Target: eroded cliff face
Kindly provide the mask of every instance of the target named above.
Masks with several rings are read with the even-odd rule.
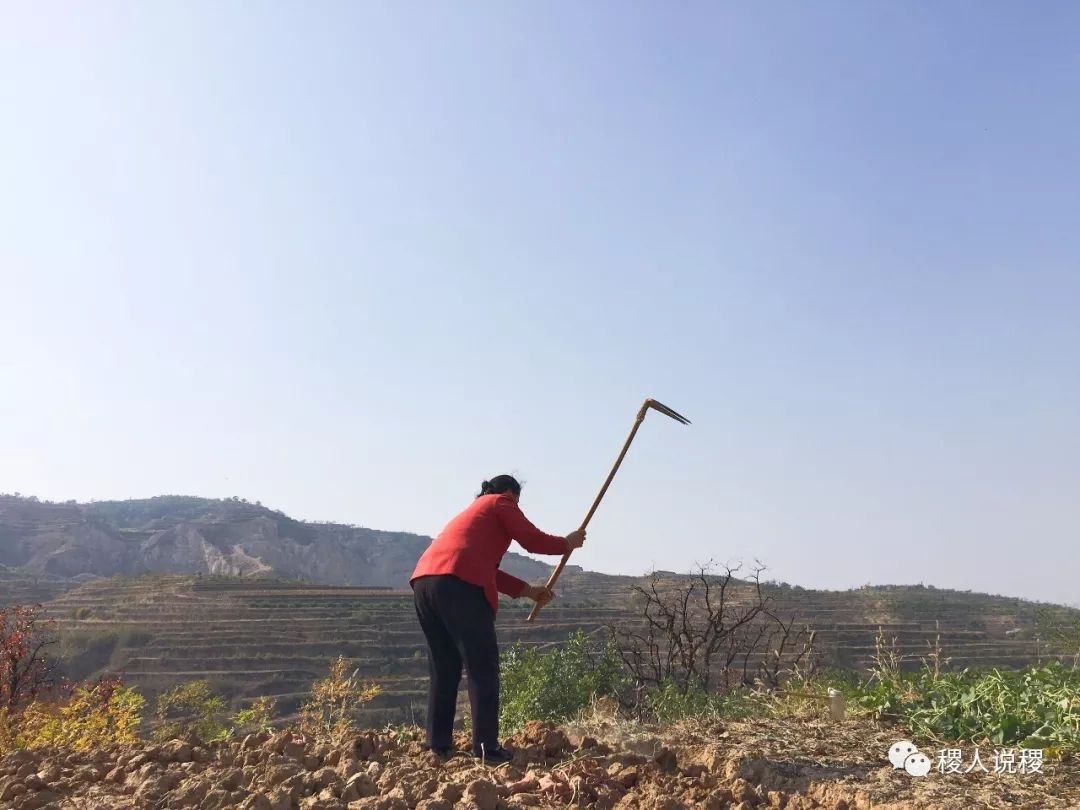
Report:
[[[194,573],[248,576],[267,575],[322,583],[406,587],[416,561],[430,541],[430,537],[334,524],[304,523],[256,504],[193,498],[155,498],[142,501],[104,502],[84,505],[43,503],[0,495],[0,567],[32,577],[64,578],[162,573]],[[503,564],[508,571],[526,579],[541,579],[550,568],[525,556],[508,553]]]

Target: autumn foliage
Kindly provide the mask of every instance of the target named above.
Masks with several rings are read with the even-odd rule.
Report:
[[[12,747],[31,748],[46,746],[85,751],[114,743],[132,744],[138,741],[144,698],[115,677],[104,677],[95,682],[70,686],[50,700],[36,700],[27,705],[18,716]]]
[[[46,650],[58,641],[54,622],[43,617],[38,606],[15,605],[0,610],[0,753],[13,749],[53,746],[84,750],[116,742],[136,742],[145,700],[115,676],[104,676],[94,681],[79,684],[57,678]]]
[[[41,617],[40,606],[28,606],[16,605],[0,609],[0,706],[11,712],[24,704],[34,700],[53,686],[53,679],[50,665],[46,655],[47,648],[57,643],[58,639],[54,622]]]

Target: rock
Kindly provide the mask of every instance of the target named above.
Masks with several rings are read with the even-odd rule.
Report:
[[[44,768],[36,774],[39,781],[44,785],[48,786],[58,781],[61,776],[61,770],[58,764],[52,763]]]
[[[10,800],[28,791],[26,786],[21,782],[14,775],[5,779],[0,785],[0,801],[5,801]]]
[[[787,800],[787,795],[779,791],[771,790],[766,793],[767,806],[771,808],[783,808]]]
[[[460,800],[464,792],[464,787],[456,783],[444,783],[438,787],[433,798],[455,804]]]
[[[409,810],[407,805],[402,799],[391,799],[387,797],[380,797],[374,796],[353,801],[348,804],[348,810]]]
[[[354,747],[356,757],[363,760],[371,757],[375,752],[375,747],[374,742],[370,735],[364,735],[359,737],[355,740]]]
[[[302,743],[294,740],[290,740],[284,744],[281,753],[286,756],[298,761],[302,761],[306,755],[306,748]]]
[[[105,773],[100,766],[94,765],[82,767],[76,770],[72,776],[71,781],[73,785],[82,785],[100,782],[105,775]]]
[[[550,729],[545,733],[542,744],[545,755],[554,757],[559,756],[573,747],[566,735],[561,729]]]
[[[346,800],[353,801],[352,800],[376,796],[379,791],[375,782],[367,773],[358,773],[353,775],[350,779],[346,781],[342,794],[343,799],[347,793],[355,794],[355,798],[350,797]]]
[[[654,761],[663,772],[670,773],[674,772],[678,769],[677,758],[675,752],[669,748],[663,747],[654,755]]]
[[[199,810],[231,810],[232,806],[230,803],[232,801],[231,794],[224,790],[218,789],[214,789],[205,796]]]
[[[338,774],[332,767],[325,767],[315,772],[313,776],[314,783],[319,789],[326,788],[341,780]]]
[[[28,790],[35,791],[41,790],[46,786],[37,773],[31,773],[24,778],[23,781]]]
[[[399,769],[395,767],[385,769],[377,780],[377,785],[382,791],[387,792],[392,789],[397,785],[400,775]]]
[[[291,791],[279,789],[271,792],[268,797],[270,806],[270,810],[292,810],[293,798]]]
[[[217,787],[227,791],[233,791],[241,787],[244,781],[244,775],[242,770],[234,768],[230,768],[225,770],[218,775],[215,781]]]
[[[179,808],[194,808],[198,807],[211,788],[211,783],[203,779],[194,779],[182,784],[171,798],[170,805]]]
[[[735,803],[743,803],[751,807],[756,806],[759,802],[759,797],[753,785],[743,778],[738,778],[732,783],[731,788],[732,798]]]
[[[157,760],[164,762],[174,762],[183,763],[191,761],[192,757],[192,747],[185,741],[175,739],[163,744]]]
[[[477,779],[469,783],[464,794],[467,799],[471,801],[481,810],[495,810],[499,799],[498,790],[494,783],[485,779]]]
[[[172,773],[166,773],[150,776],[137,786],[134,797],[144,800],[158,800],[167,792],[173,789],[179,781],[179,775]]]
[[[292,777],[302,773],[302,769],[293,763],[288,765],[280,765],[274,766],[269,769],[265,778],[265,784],[272,787],[282,784],[287,780]]]
[[[636,786],[640,778],[640,766],[634,766],[622,767],[614,776],[617,781],[625,788],[632,788]]]
[[[337,771],[342,779],[346,780],[362,770],[359,761],[350,755],[339,759],[336,765]]]
[[[21,810],[36,810],[59,800],[60,795],[50,790],[46,789],[27,797],[19,806]]]
[[[308,797],[300,801],[300,806],[301,810],[344,810],[346,806],[334,797]]]
[[[281,789],[289,791],[295,801],[302,797],[308,793],[306,778],[306,774],[300,773],[290,777],[278,787]]]

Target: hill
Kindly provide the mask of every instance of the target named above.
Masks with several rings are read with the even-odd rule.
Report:
[[[168,496],[137,501],[56,504],[0,495],[0,603],[40,601],[61,626],[65,671],[76,679],[118,669],[150,696],[186,680],[205,678],[236,704],[267,694],[288,714],[337,654],[344,655],[386,688],[369,713],[372,721],[409,719],[423,702],[427,670],[422,639],[407,589],[407,578],[429,537],[336,524],[300,522],[255,502]],[[829,592],[770,582],[767,588],[776,613],[815,628],[818,650],[827,665],[859,670],[871,663],[879,630],[896,642],[896,650],[916,662],[935,643],[955,666],[1016,667],[1055,655],[1034,634],[1036,604],[1025,600],[917,586],[881,586]],[[558,644],[574,631],[601,632],[611,624],[634,620],[633,587],[640,578],[604,575],[569,566],[559,583],[559,597],[536,623],[527,623],[521,603],[508,604],[498,617],[503,643]],[[530,558],[508,553],[505,567],[527,580],[543,580],[550,568]],[[1062,620],[1075,623],[1080,612],[1060,608]]]
[[[324,584],[404,588],[419,556],[431,541],[428,537],[402,532],[390,532],[342,524],[302,522],[254,502],[171,496],[129,501],[59,504],[0,494],[0,579],[27,590],[27,580],[38,580],[36,598],[46,598],[96,577],[160,573],[245,576],[310,581]],[[504,557],[503,569],[529,581],[545,577],[551,568],[529,557],[511,552]]]

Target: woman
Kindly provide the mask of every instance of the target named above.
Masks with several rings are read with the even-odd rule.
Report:
[[[428,748],[444,759],[452,752],[452,730],[463,661],[468,673],[468,687],[472,717],[473,754],[491,763],[509,762],[511,755],[498,743],[499,688],[499,654],[494,623],[500,592],[514,598],[528,598],[544,606],[555,596],[548,588],[530,585],[498,568],[512,539],[532,553],[558,555],[583,546],[585,530],[577,530],[564,537],[543,533],[528,520],[518,506],[521,486],[511,475],[501,475],[482,483],[481,492],[470,506],[450,522],[419,559],[411,579],[416,611],[428,644],[430,677],[427,713],[427,740]]]

